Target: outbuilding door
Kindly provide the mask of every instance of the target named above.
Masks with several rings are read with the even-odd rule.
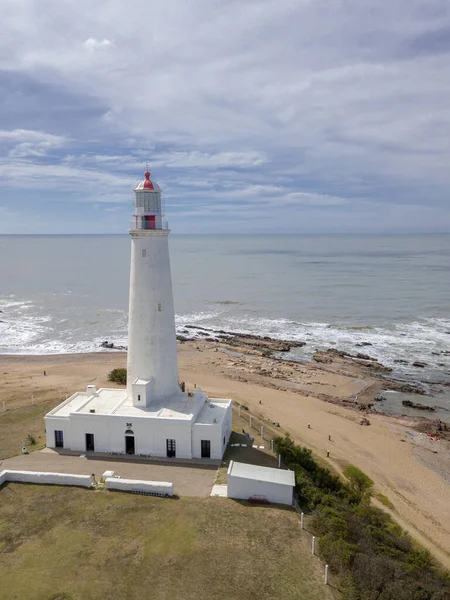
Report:
[[[210,458],[211,456],[211,444],[210,440],[201,440],[201,457],[204,458]]]
[[[166,445],[167,457],[176,457],[176,443],[175,439],[167,439],[166,441]]]
[[[63,430],[55,430],[55,447],[58,448],[63,448],[64,446]]]
[[[125,435],[125,449],[127,454],[135,454],[135,440],[134,436],[127,435],[126,437]]]
[[[85,435],[86,439],[86,451],[93,451],[95,450],[94,439],[94,434],[90,433],[86,433]]]

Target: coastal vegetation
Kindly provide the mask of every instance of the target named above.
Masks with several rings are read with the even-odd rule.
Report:
[[[370,504],[373,481],[356,467],[349,466],[344,470],[348,481],[343,481],[315,461],[309,449],[296,445],[290,437],[277,437],[275,442],[284,464],[295,472],[297,494],[302,508],[312,514],[311,523],[315,534],[319,536],[319,552],[334,573],[340,577],[344,600],[447,600],[450,596],[450,576],[435,565],[429,553],[415,545],[408,536],[385,512]]]
[[[122,385],[126,385],[127,377],[127,369],[125,368],[114,368],[108,375],[108,377],[109,381],[117,383]]]

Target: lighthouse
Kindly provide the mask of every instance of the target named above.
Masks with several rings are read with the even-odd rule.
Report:
[[[137,184],[134,190],[134,212],[129,231],[131,238],[131,254],[127,375],[127,392],[134,406],[141,407],[147,406],[153,401],[170,397],[179,391],[175,322],[168,241],[169,229],[164,217],[160,187],[150,179],[150,173],[148,169],[144,174],[145,179]]]
[[[169,229],[164,217],[161,189],[151,178],[147,169],[142,180],[134,187],[133,216],[129,228],[131,240],[127,373],[127,388],[97,388],[92,382],[88,383],[84,391],[76,392],[45,415],[47,447],[56,449],[65,448],[75,452],[94,454],[98,452],[155,458],[171,461],[178,459],[222,460],[232,429],[232,400],[225,398],[209,398],[199,385],[192,390],[181,391],[178,382],[177,346],[168,241]]]

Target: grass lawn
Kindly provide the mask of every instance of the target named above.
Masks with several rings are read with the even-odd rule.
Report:
[[[55,401],[47,401],[35,405],[26,406],[0,413],[0,459],[4,459],[21,453],[21,441],[24,440],[29,451],[41,450],[45,445],[45,430],[44,415],[56,405]],[[30,432],[35,438],[36,444],[32,445],[26,438]]]
[[[298,517],[290,509],[256,506],[220,498],[194,499],[163,499],[102,490],[96,491],[73,488],[17,484],[10,484],[0,489],[0,597],[4,600],[103,600],[246,599],[250,598],[267,599],[325,600],[332,597],[331,590],[323,585],[321,563],[310,554],[310,542],[299,534]]]

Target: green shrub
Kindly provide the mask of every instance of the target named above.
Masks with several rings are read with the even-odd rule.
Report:
[[[290,437],[278,438],[274,441],[285,465],[295,472],[296,491],[301,505],[311,510],[313,531],[319,535],[319,551],[330,567],[340,577],[343,590],[343,600],[442,600],[450,598],[450,575],[437,570],[428,552],[414,548],[408,536],[390,517],[386,512],[371,505],[370,498],[373,481],[355,466],[349,466],[344,472],[350,483],[345,483],[317,464],[310,450],[296,445]]]
[[[31,445],[35,445],[36,444],[36,440],[35,436],[31,433],[30,432],[27,436],[27,438],[29,442]]]
[[[355,466],[350,465],[344,469],[344,473],[345,477],[349,480],[352,487],[356,492],[365,495],[370,493],[373,486],[373,480]]]
[[[118,383],[124,385],[126,385],[127,379],[127,370],[124,368],[115,368],[109,373],[108,378],[110,381]]]
[[[377,493],[376,497],[383,505],[392,510],[394,510],[394,506],[387,496],[381,493]]]

